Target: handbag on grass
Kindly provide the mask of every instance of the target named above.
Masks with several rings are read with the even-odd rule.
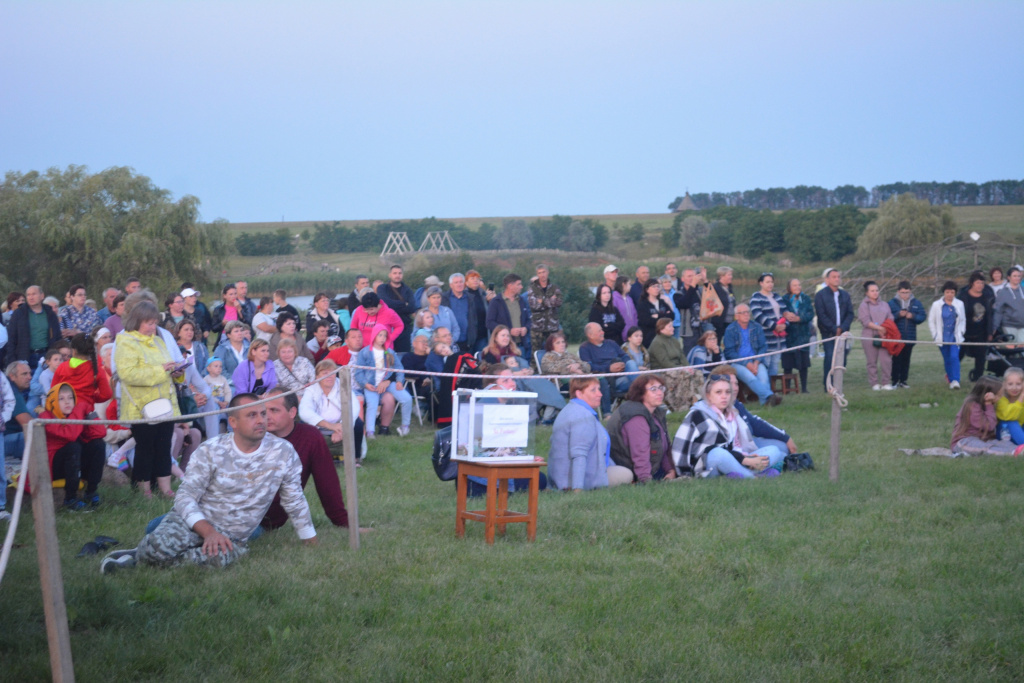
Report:
[[[789,454],[785,456],[783,463],[783,469],[786,471],[795,472],[805,470],[814,470],[814,463],[809,453],[804,452],[802,453]]]

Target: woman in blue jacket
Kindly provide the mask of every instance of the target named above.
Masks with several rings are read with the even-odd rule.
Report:
[[[889,306],[898,329],[903,340],[917,340],[916,327],[926,320],[927,314],[921,302],[912,294],[910,281],[904,280],[898,283],[897,295],[889,301]],[[908,380],[911,355],[915,344],[905,344],[902,351],[892,358],[891,383],[898,388],[909,388]]]

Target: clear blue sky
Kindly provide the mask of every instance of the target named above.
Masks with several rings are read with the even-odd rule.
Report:
[[[772,186],[874,184],[898,181],[1021,179],[1024,170],[1024,1],[663,2],[578,0],[430,2],[87,1],[5,0],[0,12],[0,171],[29,171],[82,163],[92,170],[129,165],[175,195],[193,194],[201,198],[203,218],[241,221],[356,219],[661,212],[682,191],[730,191]]]

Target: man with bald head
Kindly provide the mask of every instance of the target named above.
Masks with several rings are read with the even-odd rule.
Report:
[[[44,293],[38,285],[32,285],[25,290],[26,304],[17,308],[12,315],[8,327],[9,340],[8,344],[7,361],[20,360],[28,362],[30,367],[34,371],[43,355],[52,344],[62,338],[59,319],[51,307],[43,305]]]
[[[650,270],[648,266],[640,265],[635,272],[636,279],[631,285],[629,292],[629,296],[633,301],[634,305],[638,305],[641,299],[645,298],[644,289],[645,284],[650,278]]]
[[[588,323],[584,329],[586,340],[579,348],[580,359],[590,364],[593,373],[637,372],[639,368],[634,360],[613,341],[605,339],[603,328],[597,323]],[[625,394],[635,376],[624,375],[616,378],[601,378],[601,387],[602,395],[601,404],[603,412],[607,415],[612,398],[612,389],[618,394]]]

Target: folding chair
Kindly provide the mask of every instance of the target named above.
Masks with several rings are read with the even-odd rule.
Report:
[[[420,398],[417,391],[416,382],[414,378],[407,378],[403,387],[404,389],[409,390],[412,395],[415,412],[420,426],[423,426],[423,419],[422,410],[420,404]]]

